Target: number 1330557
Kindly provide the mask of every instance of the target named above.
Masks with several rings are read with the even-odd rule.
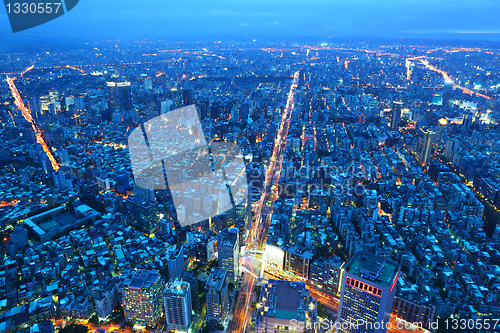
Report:
[[[496,329],[500,319],[487,318],[471,319],[460,319],[456,318],[452,319],[449,318],[443,321],[447,329],[457,330],[476,329],[483,329],[487,330],[491,329],[492,330]]]
[[[39,13],[39,14],[46,13],[48,14],[53,13],[58,13],[61,6],[61,2],[56,3],[7,3],[6,5],[7,13],[10,14],[12,13],[17,14],[23,14],[32,13],[30,14]]]

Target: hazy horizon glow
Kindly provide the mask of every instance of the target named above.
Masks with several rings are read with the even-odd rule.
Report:
[[[16,34],[20,36],[35,35],[58,36],[70,36],[85,39],[124,39],[163,38],[216,35],[241,37],[268,36],[359,37],[416,37],[433,38],[455,36],[492,40],[498,39],[500,32],[500,25],[495,16],[500,10],[500,2],[492,0],[483,1],[480,5],[476,1],[468,0],[445,1],[441,0],[424,0],[420,1],[368,0],[339,1],[335,0],[262,0],[233,2],[225,0],[206,1],[180,1],[167,3],[159,0],[138,0],[108,1],[86,0],[80,2],[76,8],[62,17],[38,27]],[[0,14],[0,35],[12,35],[5,9],[3,5]]]

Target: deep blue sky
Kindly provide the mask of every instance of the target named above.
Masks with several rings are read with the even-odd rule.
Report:
[[[179,0],[175,1],[161,0],[80,0],[79,4],[71,11],[62,17],[41,26],[16,34],[20,37],[28,35],[38,35],[46,37],[73,36],[89,40],[124,38],[134,39],[153,38],[172,38],[188,36],[202,36],[206,37],[220,35],[249,37],[272,36],[299,36],[376,37],[409,37],[500,40],[500,24],[498,18],[500,11],[500,0],[494,0],[292,0]],[[12,34],[4,6],[0,8],[0,35]]]

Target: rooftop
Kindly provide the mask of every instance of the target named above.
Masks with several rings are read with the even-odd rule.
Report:
[[[219,234],[218,236],[219,242],[218,247],[221,248],[234,248],[235,244],[237,244],[237,242],[239,238],[238,232],[238,228],[234,227],[231,228],[222,230]]]
[[[260,300],[262,308],[259,312],[261,316],[265,313],[269,316],[284,319],[290,319],[304,320],[307,312],[309,315],[316,316],[310,311],[317,306],[316,302],[311,296],[304,282],[288,281],[270,279],[267,285],[263,286],[261,293]],[[313,304],[313,308],[309,307]]]
[[[181,280],[182,279],[175,279],[167,284],[166,288],[164,290],[164,294],[167,295],[184,295],[189,291],[189,287],[190,287],[189,283]]]
[[[220,268],[216,268],[211,271],[209,276],[207,280],[206,281],[205,287],[208,288],[214,288],[218,290],[222,289],[223,283],[227,274],[227,270]]]
[[[135,288],[149,288],[161,278],[159,272],[156,270],[137,270],[135,274],[129,279],[124,282],[124,285]]]
[[[275,288],[276,302],[276,310],[291,310],[296,311],[300,306],[302,298],[301,290],[305,289],[305,283],[299,282],[295,282],[281,281],[275,280],[269,283]]]
[[[398,264],[379,256],[366,252],[358,252],[346,266],[345,271],[374,282],[378,283],[383,286],[388,286],[392,284],[400,268]]]
[[[297,256],[299,256],[308,260],[310,260],[313,258],[314,254],[315,253],[300,246],[294,245],[290,247],[289,247],[287,251],[288,252],[293,254]]]

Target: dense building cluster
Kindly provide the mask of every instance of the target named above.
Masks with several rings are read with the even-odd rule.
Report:
[[[327,332],[325,320],[341,324],[365,320],[365,327],[338,328],[338,332],[392,332],[392,327],[366,327],[380,321],[415,323],[421,331],[433,330],[432,322],[451,318],[487,320],[500,317],[500,154],[499,63],[500,49],[354,44],[270,44],[255,42],[247,43],[197,43],[179,46],[165,43],[101,42],[91,48],[3,54],[0,59],[0,165],[0,226],[3,240],[0,250],[0,332],[53,332],[73,320],[93,330],[131,327],[165,331]]]

